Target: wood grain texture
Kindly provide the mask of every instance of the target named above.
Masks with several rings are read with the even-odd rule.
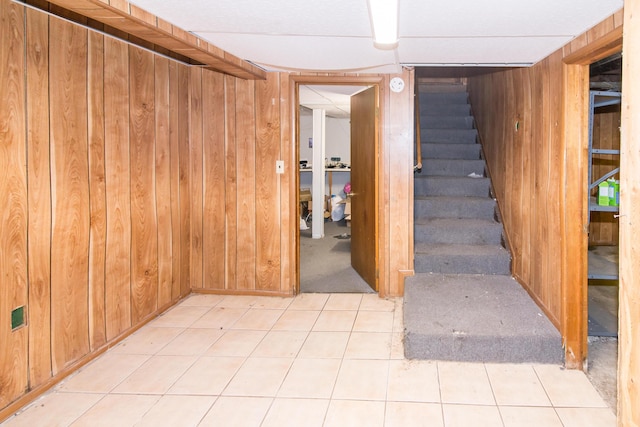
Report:
[[[225,78],[222,74],[203,70],[202,81],[203,104],[202,108],[203,118],[203,134],[204,138],[202,148],[203,170],[203,287],[210,289],[225,289],[225,135]]]
[[[396,271],[409,269],[413,262],[413,174],[396,174],[390,171],[404,171],[413,161],[413,128],[414,108],[413,97],[414,89],[412,72],[405,70],[401,76],[406,83],[405,90],[399,93],[389,91],[389,106],[385,122],[390,123],[385,127],[386,131],[384,137],[385,143],[382,147],[381,157],[388,159],[388,170],[382,169],[380,176],[389,177],[389,183],[383,186],[388,189],[389,195],[395,195],[387,199],[389,212],[388,218],[394,218],[408,216],[408,221],[394,221],[389,223],[389,247],[406,249],[390,251],[388,258],[388,265],[393,267],[393,273],[389,277],[388,293],[392,295],[401,294],[404,278],[398,275]],[[397,202],[391,202],[399,193],[408,195]],[[387,290],[382,287],[381,291]]]
[[[292,85],[290,73],[280,73],[280,143],[281,157],[285,163],[285,172],[280,178],[281,246],[281,289],[289,294],[294,294],[296,281],[296,238],[299,226],[298,214],[299,204],[291,202],[297,198],[297,174],[296,167],[298,163],[297,152],[293,149],[292,144],[297,139],[292,137],[293,120],[292,107],[295,103],[295,98],[290,97]]]
[[[236,290],[248,290],[255,289],[256,267],[256,189],[255,174],[256,170],[255,101],[255,82],[236,80],[236,149],[237,173],[236,177],[237,187],[237,261],[236,265],[237,275]]]
[[[636,77],[640,71],[640,48],[637,42],[640,38],[640,2],[630,2],[625,4],[624,19],[622,116],[621,153],[620,249],[619,338],[618,375],[618,426],[636,426],[640,425],[640,350],[640,267],[638,261],[640,257],[640,182],[640,123],[640,85]]]
[[[131,326],[131,214],[130,181],[129,110],[129,70],[128,47],[123,43],[106,37],[105,42],[105,87],[109,88],[105,93],[105,144],[107,229],[106,270],[105,288],[106,292],[106,311],[107,315],[106,326],[108,340],[115,338]]]
[[[0,68],[0,84],[4,88],[0,103],[0,163],[4,174],[0,184],[0,193],[6,202],[0,210],[0,266],[4,280],[0,282],[0,317],[8,319],[12,309],[25,306],[27,325],[10,332],[8,322],[0,326],[0,418],[6,418],[31,396],[35,397],[118,339],[139,327],[140,323],[190,291],[188,279],[181,290],[180,216],[189,218],[189,190],[180,206],[180,135],[185,136],[187,154],[182,170],[189,173],[188,139],[190,122],[179,120],[190,116],[188,67],[145,51],[129,56],[128,45],[35,10],[0,1],[0,58],[11,66]],[[137,294],[131,292],[131,268],[146,273],[159,268],[154,241],[160,233],[156,220],[156,210],[164,229],[162,299],[158,304],[160,288],[155,278],[149,287],[138,280]],[[136,308],[136,323],[131,320],[132,301]],[[180,85],[179,66],[186,70]],[[154,70],[156,62],[163,64],[162,72]],[[155,146],[156,133],[163,133]],[[184,264],[188,277],[189,259]]]
[[[179,211],[180,217],[179,221],[180,229],[180,295],[186,295],[191,289],[190,275],[191,249],[191,222],[190,217],[191,193],[190,178],[191,174],[190,155],[190,121],[189,117],[190,101],[190,71],[188,67],[181,64],[178,67],[178,120],[177,125],[179,161]]]
[[[0,272],[2,279],[0,286],[0,318],[4,319],[0,328],[0,408],[4,407],[17,398],[23,393],[28,383],[27,348],[29,337],[29,329],[24,327],[12,331],[10,321],[11,313],[15,308],[27,305],[27,219],[28,211],[26,157],[26,113],[24,109],[25,102],[24,19],[24,9],[10,2],[0,2],[0,41],[0,60],[3,65],[0,69],[0,80],[3,90],[0,100],[0,170],[2,174],[0,181],[0,197],[3,202],[0,220]]]
[[[191,216],[190,223],[191,258],[190,263],[190,289],[203,288],[203,124],[205,119],[203,115],[203,87],[202,78],[203,70],[199,68],[191,68],[190,79],[190,134],[189,147],[190,183],[190,202],[189,211]]]
[[[280,290],[280,262],[281,258],[280,245],[281,234],[280,187],[280,180],[275,171],[276,161],[280,159],[280,99],[279,76],[275,73],[269,73],[266,81],[258,81],[255,85],[256,112],[255,173],[255,192],[256,256],[256,279],[255,288],[261,290],[276,291]]]
[[[132,324],[136,324],[157,310],[158,274],[157,220],[156,211],[155,178],[155,140],[154,71],[154,60],[152,52],[129,46],[130,99],[130,154],[131,202],[131,305]]]
[[[27,87],[27,116],[28,145],[27,149],[29,221],[28,229],[29,261],[29,380],[31,387],[40,385],[51,377],[51,323],[50,300],[51,248],[51,212],[50,165],[48,72],[49,66],[48,48],[49,44],[48,17],[33,10],[26,10],[27,34],[26,57]]]
[[[158,307],[162,307],[172,301],[172,221],[171,198],[172,189],[171,182],[171,151],[170,128],[170,88],[169,59],[156,56],[154,69],[155,79],[155,178],[157,221],[158,275]]]
[[[238,231],[237,214],[238,209],[237,194],[237,174],[238,166],[236,140],[236,79],[226,75],[224,79],[225,83],[224,103],[225,115],[225,144],[224,148],[225,158],[225,198],[224,202],[225,212],[224,216],[225,228],[225,266],[224,289],[237,289],[237,235]]]
[[[378,87],[373,86],[362,91],[351,97],[351,130],[350,134],[351,150],[351,182],[353,195],[351,201],[353,222],[351,230],[351,266],[376,293],[379,289],[379,258],[378,254],[379,242],[379,198],[377,193],[380,179],[383,183],[386,179],[378,176],[380,168],[378,163],[379,143],[379,124],[377,118],[380,108]]]
[[[52,196],[52,247],[51,256],[53,260],[51,271],[52,364],[54,374],[89,352],[88,327],[88,301],[89,203],[87,129],[86,107],[87,103],[87,31],[59,19],[51,19],[50,31],[57,36],[51,38],[50,49],[51,154]]]
[[[104,36],[90,31],[88,50],[88,103],[87,107],[88,119],[90,207],[89,278],[89,332],[90,346],[92,350],[100,348],[106,341],[105,284],[106,250],[106,180],[105,157],[104,90]]]
[[[176,300],[182,294],[181,283],[181,263],[182,259],[181,252],[181,242],[180,233],[181,229],[180,214],[180,161],[179,138],[179,115],[178,111],[180,107],[179,76],[178,65],[175,61],[170,61],[169,66],[169,133],[170,155],[170,187],[171,195],[170,199],[171,207],[171,230],[172,252],[172,271],[171,294],[172,300]]]

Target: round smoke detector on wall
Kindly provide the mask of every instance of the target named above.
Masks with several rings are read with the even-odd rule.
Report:
[[[404,88],[405,83],[404,82],[402,78],[398,77],[395,77],[391,79],[390,84],[390,89],[394,92],[398,93],[402,91]]]

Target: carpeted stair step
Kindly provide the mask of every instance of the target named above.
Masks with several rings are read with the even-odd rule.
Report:
[[[421,121],[421,130],[432,129],[473,129],[474,125],[474,120],[472,116],[447,116],[444,115],[440,116],[425,116]]]
[[[421,147],[422,149],[422,158],[441,159],[451,159],[472,160],[476,160],[480,159],[481,148],[481,144],[463,144],[447,143],[443,144],[435,143],[423,143]]]
[[[427,244],[423,242],[416,243],[415,250],[414,270],[418,273],[467,274],[510,275],[510,254],[500,245],[463,245],[441,244]]]
[[[502,241],[502,225],[493,220],[435,218],[437,219],[420,219],[415,221],[415,241],[427,244],[482,245],[500,245]]]
[[[475,144],[477,141],[477,129],[421,129],[421,143],[462,143]]]
[[[423,159],[423,164],[422,173],[426,175],[435,176],[468,176],[472,173],[476,175],[484,176],[485,166],[484,160],[432,159]]]
[[[470,113],[470,104],[459,104],[441,105],[437,104],[435,105],[421,105],[420,110],[421,122],[425,117],[434,116],[468,116]]]
[[[432,176],[419,174],[414,177],[414,194],[417,196],[458,196],[489,197],[490,181],[488,178],[475,178],[452,176]]]
[[[419,97],[420,107],[429,105],[456,104],[468,104],[468,96],[466,92],[442,92],[438,93],[420,92]]]
[[[563,364],[563,354],[561,337],[558,331],[520,285],[509,276],[499,276],[417,274],[406,278],[403,305],[405,334],[404,341],[405,357],[409,359],[443,360],[450,361],[496,363],[541,363]]]
[[[453,196],[449,197],[438,196],[432,197],[414,196],[414,216],[416,219],[439,218],[466,218],[489,219],[494,219],[496,203],[493,199],[486,197],[457,197]]]

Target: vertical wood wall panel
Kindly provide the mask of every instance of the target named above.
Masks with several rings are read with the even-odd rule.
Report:
[[[152,53],[138,48],[129,47],[130,86],[130,131],[131,221],[131,279],[131,307],[132,323],[135,324],[157,310],[158,270],[157,225],[155,187],[155,133],[154,80],[149,76],[154,76],[154,59]]]
[[[39,12],[26,10],[27,22],[27,128],[28,134],[27,161],[28,167],[29,227],[28,232],[29,258],[29,382],[31,386],[40,385],[51,377],[51,325],[50,306],[51,240],[50,148],[49,143],[49,98],[48,91],[49,49],[48,18]]]
[[[236,80],[236,128],[237,174],[236,178],[237,188],[237,283],[236,289],[247,290],[255,289],[256,263],[256,186],[255,178],[256,164],[255,129],[255,83],[251,81]]]
[[[203,72],[202,81],[203,104],[202,108],[203,118],[203,183],[203,271],[204,277],[203,286],[207,288],[224,289],[225,281],[225,118],[225,78],[221,73]]]
[[[90,31],[89,35],[88,58],[88,104],[87,108],[88,116],[90,208],[89,279],[89,319],[90,345],[92,350],[99,348],[106,342],[105,285],[106,241],[106,213],[105,152],[104,101],[104,39],[102,35]]]
[[[640,176],[640,87],[637,77],[640,72],[640,47],[637,42],[640,38],[640,2],[625,2],[624,20],[623,63],[623,80],[621,130],[621,166],[620,239],[619,345],[618,370],[617,386],[618,395],[618,426],[640,426],[640,348],[640,264],[638,260],[640,253]]]
[[[106,321],[107,339],[111,340],[126,330],[131,326],[131,234],[129,116],[129,96],[128,49],[124,43],[106,37],[105,42],[105,87],[109,89],[105,91],[105,146],[106,184],[107,243],[106,256]]]
[[[28,328],[24,327],[12,331],[10,321],[12,310],[27,304],[27,203],[26,138],[25,132],[26,124],[24,71],[25,73],[24,52],[25,35],[24,30],[24,9],[4,0],[0,5],[0,64],[0,82],[2,89],[0,100],[0,172],[3,176],[0,180],[0,200],[2,200],[2,210],[0,216],[0,273],[2,280],[0,284],[0,317],[3,321],[0,327],[0,408],[5,406],[23,393],[27,385],[27,362]]]
[[[279,198],[280,193],[279,188],[280,175],[275,173],[275,162],[280,159],[280,107],[279,76],[275,73],[269,73],[266,81],[255,82],[256,115],[255,172],[255,195],[256,253],[256,279],[255,288],[260,290],[273,291],[280,291],[280,246],[281,228]]]
[[[237,188],[238,188],[237,175],[238,167],[236,137],[236,79],[230,76],[224,76],[225,87],[224,100],[225,122],[225,143],[224,147],[225,177],[225,198],[224,202],[225,212],[224,218],[225,224],[225,268],[224,289],[237,289],[237,260],[238,256],[237,247],[238,225],[237,219],[238,215]]]
[[[281,291],[293,294],[296,281],[296,266],[295,262],[296,238],[295,234],[299,233],[298,205],[290,201],[296,200],[296,193],[291,190],[296,182],[295,178],[298,166],[296,154],[291,142],[292,122],[292,107],[296,102],[288,96],[291,92],[291,81],[289,73],[280,73],[280,146],[281,158],[285,163],[285,173],[280,178],[280,201],[281,247]]]
[[[51,38],[50,49],[51,142],[52,208],[52,249],[51,296],[53,370],[54,374],[89,352],[88,331],[88,269],[89,213],[87,124],[86,108],[87,104],[87,30],[58,19],[52,19],[50,23]]]
[[[190,156],[190,116],[189,112],[190,104],[190,71],[188,67],[181,64],[178,67],[178,78],[177,82],[178,86],[178,111],[177,132],[178,136],[177,140],[179,157],[179,210],[180,216],[179,220],[180,228],[180,294],[184,294],[190,291],[191,234],[190,207],[191,200],[190,195],[190,177],[191,173]]]
[[[402,294],[404,287],[404,275],[397,274],[398,266],[408,266],[413,264],[413,229],[413,174],[394,173],[390,171],[402,171],[407,170],[407,165],[413,166],[413,151],[414,141],[413,126],[414,114],[411,94],[414,93],[410,71],[404,70],[402,77],[407,84],[405,90],[399,93],[388,92],[388,96],[390,105],[387,113],[388,121],[385,138],[388,142],[388,149],[379,154],[384,157],[389,159],[388,170],[386,174],[381,170],[380,177],[389,176],[388,193],[389,207],[388,222],[389,231],[388,248],[401,248],[405,250],[393,250],[388,252],[389,290],[381,288],[383,295],[389,293],[393,295]],[[406,216],[410,217],[408,221],[394,221],[393,218],[402,218]],[[380,231],[385,231],[381,226]],[[386,85],[383,95],[386,91]]]
[[[192,289],[203,288],[203,282],[203,199],[203,120],[203,103],[202,78],[203,70],[199,68],[192,68],[190,75],[190,124],[189,157],[188,162],[190,166],[190,197],[191,203],[189,207],[191,215],[190,222],[191,259],[189,264],[191,269],[189,284]],[[206,120],[211,119],[206,116]]]
[[[181,272],[182,266],[181,244],[182,244],[180,235],[181,229],[180,196],[180,162],[179,139],[179,115],[178,111],[180,107],[179,74],[179,66],[175,61],[170,61],[169,66],[169,131],[170,159],[171,223],[172,257],[172,282],[171,291],[172,301],[180,296],[182,292],[181,281],[182,276]]]
[[[170,125],[170,91],[169,60],[162,57],[155,57],[155,137],[156,144],[155,153],[155,178],[157,217],[158,273],[158,308],[164,307],[172,301],[172,221],[171,198],[172,191],[171,182],[171,160]]]
[[[547,293],[543,295],[543,299],[549,302],[549,311],[555,313],[561,313],[562,307],[562,274],[563,264],[561,240],[562,232],[561,223],[551,218],[561,218],[561,203],[543,203],[547,210],[547,219],[548,225],[546,239],[547,243],[544,255],[546,259],[546,275],[545,280]],[[560,165],[565,162],[563,141],[564,137],[564,130],[562,116],[564,111],[563,106],[563,89],[562,78],[550,78],[549,95],[549,101],[550,105],[549,112],[550,117],[556,118],[549,122],[550,133],[549,137],[550,143],[547,171],[547,195],[552,196],[561,194],[565,186],[562,180],[561,168],[552,165]],[[561,64],[561,55],[559,51],[549,57],[550,69],[557,67]]]

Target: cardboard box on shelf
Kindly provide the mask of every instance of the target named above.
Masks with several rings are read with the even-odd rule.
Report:
[[[299,198],[300,198],[300,202],[308,202],[312,200],[311,191],[309,188],[301,188]]]

